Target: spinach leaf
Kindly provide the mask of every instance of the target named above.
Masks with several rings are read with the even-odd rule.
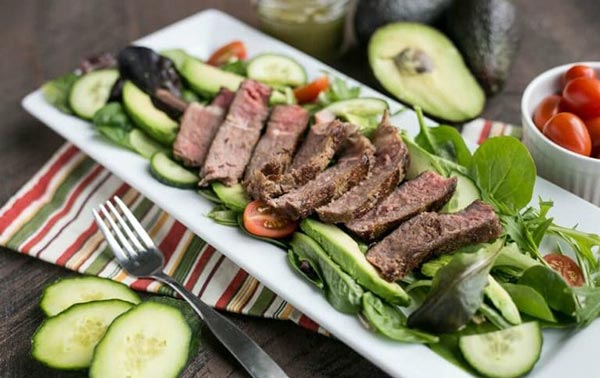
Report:
[[[499,212],[511,215],[515,214],[530,202],[536,177],[536,170],[534,162],[526,147],[514,137],[506,136],[499,136],[487,140],[476,150],[469,167],[470,175],[482,192],[483,199],[493,204]]]
[[[421,108],[417,106],[415,107],[420,127],[420,132],[415,138],[415,142],[428,152],[442,158],[459,164],[466,167],[470,164],[472,156],[461,135],[456,129],[450,126],[441,125],[436,127],[429,127],[425,125],[423,113]]]
[[[288,261],[294,270],[295,270],[301,275],[321,290],[325,289],[324,288],[324,281],[319,271],[318,267],[313,260],[305,258],[301,258],[292,248],[288,252]]]
[[[237,214],[235,211],[231,210],[224,206],[220,205],[215,207],[209,212],[207,216],[215,221],[216,223],[227,226],[237,226],[238,224]]]
[[[540,319],[553,323],[557,322],[556,318],[547,304],[543,296],[534,289],[528,286],[518,284],[504,283],[502,286],[509,294],[521,312]]]
[[[365,292],[362,298],[362,314],[369,324],[380,333],[394,340],[403,342],[414,343],[434,343],[438,342],[438,337],[422,331],[411,329],[406,326],[406,317],[398,308],[386,303],[371,292]]]
[[[304,234],[300,233],[295,233],[290,244],[293,253],[298,256],[298,260],[290,260],[299,269],[303,271],[298,263],[305,261],[309,263],[311,267],[317,274],[322,284],[321,289],[323,289],[326,297],[330,304],[337,310],[344,313],[355,314],[359,312],[361,307],[361,298],[363,295],[363,289],[353,278],[342,270],[327,254],[315,240]],[[315,278],[310,280],[318,286]],[[305,273],[304,276],[310,279]]]
[[[457,253],[448,264],[439,270],[433,280],[432,288],[424,303],[409,316],[408,326],[420,328],[436,333],[451,332],[456,330],[468,323],[471,318],[480,307],[483,301],[483,291],[488,283],[488,275],[495,259],[504,244],[504,240],[499,239],[492,244],[485,244],[479,251],[472,253]]]
[[[131,145],[129,141],[129,135],[134,126],[121,104],[117,102],[111,102],[99,109],[95,114],[93,118],[93,124],[102,135],[114,143],[123,147],[131,149]]]
[[[198,189],[198,194],[213,203],[218,204],[222,204],[222,202],[211,187],[206,187],[208,188],[202,188]]]
[[[577,309],[577,319],[580,326],[585,326],[589,324],[594,320],[600,316],[600,288],[596,287],[582,287],[578,288],[572,288],[576,295],[583,299],[583,306]]]
[[[532,267],[526,270],[518,281],[519,284],[531,287],[541,294],[544,299],[548,303],[549,307],[566,315],[571,316],[575,316],[575,312],[577,308],[577,304],[574,297],[573,292],[566,282],[560,275],[550,268],[541,265]]]
[[[68,73],[45,83],[41,88],[42,93],[46,101],[64,113],[71,114],[73,113],[69,105],[69,96],[72,86],[79,76],[74,73]]]

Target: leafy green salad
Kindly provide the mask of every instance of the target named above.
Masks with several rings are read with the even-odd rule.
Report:
[[[543,328],[583,328],[600,315],[600,236],[556,224],[550,214],[553,204],[551,199],[539,198],[536,205],[531,205],[537,170],[526,148],[515,138],[506,136],[489,138],[472,153],[457,130],[450,126],[427,127],[421,109],[415,108],[421,131],[413,138],[401,132],[411,160],[409,175],[432,170],[443,177],[457,177],[457,190],[442,212],[457,212],[478,198],[492,205],[503,226],[504,234],[494,242],[474,245],[431,259],[399,282],[391,283],[382,279],[364,255],[368,246],[339,227],[308,218],[300,221],[298,230],[283,238],[258,235],[248,230],[243,218],[250,201],[241,184],[230,188],[218,183],[197,192],[216,205],[208,216],[220,224],[237,227],[251,235],[276,245],[288,253],[290,267],[319,290],[336,310],[357,316],[374,332],[399,342],[424,344],[446,359],[474,374],[498,377],[521,377],[533,368],[541,353]],[[110,141],[150,159],[150,172],[163,183],[184,188],[197,188],[198,174],[186,168],[173,158],[170,152],[181,114],[172,114],[161,107],[152,89],[142,88],[120,78],[115,65],[85,72],[71,73],[47,83],[41,88],[47,100],[59,110],[91,121],[100,134]],[[161,70],[160,80],[182,77],[178,98],[186,102],[208,103],[222,86],[234,90],[245,77],[265,82],[273,87],[270,105],[299,103],[314,114],[326,109],[336,117],[357,124],[366,136],[371,136],[388,104],[381,99],[360,97],[360,87],[353,87],[340,78],[329,77],[327,85],[300,101],[299,94],[309,86],[305,70],[290,57],[282,57],[286,70],[274,81],[265,68],[239,54],[214,67],[178,49],[161,53],[172,64],[172,70]]]

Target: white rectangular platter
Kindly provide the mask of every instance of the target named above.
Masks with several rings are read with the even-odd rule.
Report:
[[[423,346],[403,344],[386,339],[368,331],[355,316],[344,315],[334,310],[319,292],[289,268],[285,254],[278,248],[243,235],[238,229],[219,225],[205,216],[213,206],[193,191],[183,191],[163,185],[154,180],[148,172],[148,162],[143,158],[105,142],[86,122],[60,112],[47,103],[38,89],[24,98],[22,105],[29,112],[176,218],[269,288],[331,332],[336,337],[392,376],[410,378],[430,378],[434,377],[455,378],[471,376]],[[227,15],[215,10],[208,10],[187,18],[134,42],[158,50],[169,48],[182,48],[197,56],[206,57],[216,48],[235,39],[244,40],[250,56],[265,52],[279,52],[293,57],[305,67],[309,76],[314,78],[324,70],[348,79],[352,84],[362,86],[361,95],[379,97],[388,101],[393,111],[401,107],[398,103],[349,78],[305,54],[254,29]],[[581,332],[545,331],[542,357],[530,376],[550,378],[598,376],[596,356],[600,347],[600,322],[596,322]],[[600,232],[600,209],[560,188],[542,179],[538,179],[533,200],[539,196],[556,201],[552,214],[560,224],[567,226],[579,225],[580,229],[591,232]],[[406,130],[414,136],[418,130],[416,118],[412,111],[406,111],[393,118],[393,124]]]

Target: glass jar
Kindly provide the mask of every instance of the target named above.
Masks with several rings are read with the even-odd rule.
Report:
[[[343,41],[345,20],[349,4],[349,0],[257,0],[257,5],[260,27],[263,31],[318,58],[325,58],[334,56],[339,52]]]

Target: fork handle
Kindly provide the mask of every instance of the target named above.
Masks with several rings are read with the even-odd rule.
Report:
[[[215,336],[229,351],[253,378],[283,378],[288,376],[267,353],[247,335],[232,322],[191,293],[171,277],[161,272],[152,276],[154,278],[166,284],[172,288],[184,298],[198,314]]]

